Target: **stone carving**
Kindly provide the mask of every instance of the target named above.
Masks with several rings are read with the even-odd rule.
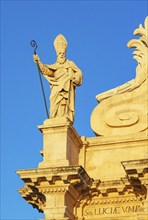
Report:
[[[17,172],[25,183],[25,186],[20,189],[19,192],[25,200],[40,212],[44,213],[47,219],[68,219],[73,220],[75,219],[74,208],[84,191],[89,191],[93,183],[93,179],[89,177],[89,176],[82,166],[67,166],[63,167],[50,167],[41,169],[19,170]]]
[[[128,219],[147,219],[146,211],[147,203],[145,204],[145,200],[147,193],[147,185],[148,181],[147,176],[148,170],[147,165],[148,159],[141,159],[139,160],[133,160],[125,161],[121,162],[124,168],[127,175],[123,178],[115,180],[107,180],[103,181],[99,179],[94,181],[93,184],[89,190],[89,194],[85,197],[82,197],[80,204],[78,208],[82,210],[82,214],[81,218],[92,219]],[[144,218],[138,218],[138,216],[144,216]]]
[[[139,40],[137,39],[133,39],[128,42],[127,46],[130,48],[136,48],[136,49],[133,54],[135,55],[134,58],[135,59],[137,60],[138,64],[137,68],[136,69],[136,75],[135,79],[132,80],[116,88],[110,90],[106,92],[100,94],[96,96],[96,99],[100,102],[104,99],[105,99],[116,94],[118,94],[131,91],[137,88],[146,80],[148,76],[147,65],[148,44],[148,16],[145,20],[144,29],[143,27],[140,23],[139,28],[134,31],[134,35],[139,35],[141,36]]]
[[[39,66],[39,68],[43,75],[47,80],[50,84],[51,95],[50,96],[50,118],[60,117],[64,116],[68,118],[73,122],[74,118],[74,108],[75,92],[75,88],[76,86],[80,86],[82,82],[82,74],[81,70],[77,67],[75,63],[66,59],[66,56],[67,42],[65,38],[62,34],[59,34],[56,38],[54,42],[54,46],[56,51],[57,57],[57,59],[55,63],[51,65],[47,65],[42,63],[38,55],[34,55],[34,60]]]
[[[94,110],[91,116],[91,125],[94,132],[98,135],[109,135],[107,136],[127,134],[139,132],[147,130],[148,126],[147,119],[147,103],[148,99],[147,95],[148,85],[147,86],[148,80],[148,66],[147,62],[148,52],[148,16],[145,20],[144,27],[140,24],[139,28],[134,31],[134,35],[138,35],[142,36],[138,39],[133,39],[128,42],[127,46],[130,48],[135,48],[134,55],[134,59],[136,59],[138,63],[136,70],[136,78],[116,88],[110,90],[106,92],[100,94],[96,96],[97,101],[101,103],[94,109]]]
[[[17,190],[25,200],[40,212],[43,212],[46,220],[100,220],[107,220],[111,219],[122,220],[147,220],[148,189],[147,142],[147,97],[147,62],[146,58],[147,54],[147,40],[146,35],[147,19],[144,28],[141,26],[134,32],[141,35],[140,39],[132,40],[128,43],[130,47],[136,47],[135,57],[138,61],[138,66],[136,72],[136,78],[128,83],[115,89],[117,91],[115,95],[106,96],[99,101],[100,103],[93,112],[91,120],[92,126],[96,134],[105,135],[101,137],[80,137],[69,118],[73,113],[69,107],[71,99],[65,98],[71,96],[71,85],[74,90],[76,85],[76,81],[78,69],[67,67],[71,61],[66,61],[65,54],[67,43],[63,36],[60,35],[55,41],[55,45],[57,52],[57,62],[52,65],[48,65],[42,64],[38,56],[33,57],[38,64],[40,69],[51,85],[51,97],[55,97],[52,102],[55,107],[51,115],[52,119],[48,119],[44,121],[43,125],[37,126],[43,135],[43,149],[41,153],[43,157],[43,161],[39,163],[38,168],[33,169],[17,170],[17,173],[24,182],[24,186]],[[69,71],[72,71],[75,77],[68,78]],[[82,73],[79,72],[78,79],[82,81]],[[59,55],[62,50],[64,55]],[[133,134],[129,133],[140,132]]]
[[[147,194],[148,182],[147,176],[148,172],[148,159],[140,159],[142,160],[137,160],[123,161],[122,164],[127,175],[127,179],[129,183],[129,184],[133,190],[134,193],[139,200],[147,199],[146,198]]]

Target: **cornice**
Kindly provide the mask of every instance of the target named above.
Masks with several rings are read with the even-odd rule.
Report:
[[[147,131],[139,133],[137,135],[133,134],[128,135],[118,136],[118,139],[117,136],[103,137],[105,136],[92,137],[86,138],[87,144],[88,142],[88,146],[87,150],[95,150],[97,146],[97,149],[108,148],[110,149],[118,147],[120,143],[120,148],[124,147],[125,149],[128,145],[128,142],[131,146],[139,146],[143,143],[147,142],[148,140],[148,135]]]
[[[61,180],[65,183],[69,183],[74,181],[79,182],[81,181],[83,183],[84,187],[90,187],[92,184],[93,180],[91,179],[83,168],[82,166],[71,166],[67,167],[57,167],[43,168],[24,170],[18,170],[16,171],[20,176],[22,180],[26,183],[31,183],[40,184],[40,182],[45,181],[51,182],[49,183],[51,184],[55,184],[55,182]]]
[[[92,186],[93,181],[88,175],[82,166],[71,166],[67,167],[55,167],[25,170],[18,170],[17,172],[20,176],[22,180],[27,184],[19,190],[18,191],[27,202],[33,205],[33,207],[38,209],[39,211],[43,211],[44,208],[46,203],[46,196],[49,194],[57,194],[61,193],[65,194],[68,192],[71,198],[76,202],[79,195]]]

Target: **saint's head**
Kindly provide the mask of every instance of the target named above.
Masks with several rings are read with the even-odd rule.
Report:
[[[57,62],[60,62],[58,63],[63,64],[66,60],[66,53],[67,45],[68,45],[66,40],[64,36],[61,34],[60,34],[55,38],[54,42],[54,46],[56,51],[57,57]]]

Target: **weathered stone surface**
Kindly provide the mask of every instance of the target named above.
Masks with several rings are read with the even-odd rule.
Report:
[[[69,219],[74,220],[76,216],[74,213],[74,208],[83,193],[83,191],[87,191],[92,185],[93,181],[81,166],[69,166],[67,167],[56,167],[44,168],[25,170],[18,170],[17,172],[25,183],[25,186],[19,190],[19,192],[25,200],[29,203],[35,208],[44,213],[46,217],[46,219],[51,220],[55,219],[59,220],[64,219]]]
[[[38,127],[42,133],[43,134],[44,144],[42,153],[43,155],[43,160],[44,161],[39,164],[39,168],[43,167],[58,166],[78,165],[79,155],[80,148],[82,144],[82,142],[78,134],[72,125],[69,119],[65,117],[60,117],[58,118],[52,119],[48,119],[44,121],[44,124]]]
[[[45,120],[43,125],[37,126],[43,135],[43,149],[41,153],[43,157],[43,161],[39,165],[37,169],[19,170],[17,172],[26,184],[18,191],[25,200],[40,212],[44,212],[46,220],[143,220],[147,220],[148,210],[148,140],[147,126],[148,124],[147,117],[147,81],[146,56],[148,44],[148,40],[146,34],[148,18],[146,18],[144,29],[141,25],[135,30],[135,34],[140,34],[141,38],[129,42],[129,47],[136,47],[135,55],[138,62],[135,79],[124,85],[112,90],[97,96],[98,101],[102,102],[94,109],[91,118],[91,124],[94,131],[98,136],[96,137],[80,137],[72,125],[73,121],[68,117],[56,117]]]
[[[141,24],[138,29],[135,30],[134,35],[141,35],[140,39],[134,39],[128,42],[128,47],[137,49],[134,52],[134,57],[137,61],[138,65],[136,69],[136,78],[114,89],[105,92],[96,96],[96,98],[100,104],[96,107],[92,113],[91,118],[91,126],[96,135],[110,136],[119,135],[131,134],[135,133],[142,132],[148,129],[148,68],[147,59],[148,57],[148,16],[145,20],[144,28]]]

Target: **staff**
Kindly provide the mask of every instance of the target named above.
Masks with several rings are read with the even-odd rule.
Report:
[[[40,78],[40,82],[42,90],[43,97],[46,111],[47,116],[49,119],[49,115],[47,105],[45,94],[42,80],[40,69],[37,61],[38,70],[39,78]],[[34,55],[36,55],[37,44],[35,40],[32,40],[30,43],[33,48],[34,46]]]

